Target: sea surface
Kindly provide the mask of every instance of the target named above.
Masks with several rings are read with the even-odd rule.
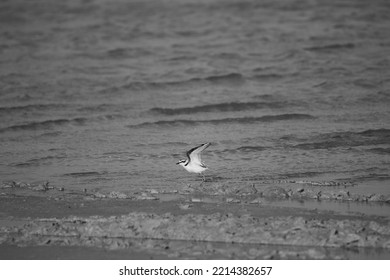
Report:
[[[123,191],[149,188],[162,189],[177,189],[202,182],[200,176],[188,173],[176,164],[190,148],[209,141],[212,145],[203,153],[203,160],[209,168],[206,173],[209,182],[244,184],[276,180],[350,181],[370,192],[390,194],[390,2],[386,0],[367,1],[363,0],[326,1],[314,0],[259,1],[253,0],[202,0],[128,1],[88,0],[48,1],[7,0],[0,3],[0,181],[43,182],[75,190]]]

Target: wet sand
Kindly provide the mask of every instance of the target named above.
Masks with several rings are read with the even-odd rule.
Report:
[[[69,192],[65,189],[53,187],[48,184],[35,185],[12,183],[3,185],[0,194],[0,259],[7,259],[203,259],[390,259],[390,232],[389,215],[370,215],[362,213],[322,210],[316,207],[294,207],[294,203],[313,202],[324,204],[337,202],[342,204],[349,203],[377,208],[389,209],[389,197],[374,195],[360,196],[344,189],[346,187],[321,186],[320,197],[313,187],[299,185],[296,189],[279,186],[260,186],[250,185],[239,188],[231,185],[207,182],[168,192],[160,192],[154,189],[131,193]]]

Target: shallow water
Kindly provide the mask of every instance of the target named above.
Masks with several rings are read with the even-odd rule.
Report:
[[[193,146],[206,142],[212,143],[202,158],[209,167],[208,174],[221,181],[255,183],[263,180],[293,178],[319,178],[352,180],[364,191],[374,184],[377,192],[389,193],[390,169],[390,70],[388,51],[390,44],[390,5],[385,0],[365,1],[254,1],[119,1],[113,2],[101,0],[56,2],[44,0],[33,2],[17,0],[0,2],[0,148],[0,176],[2,181],[12,180],[31,182],[49,180],[51,184],[72,189],[125,190],[143,188],[180,188],[199,179],[175,164]]]
[[[282,201],[275,201],[269,202],[269,205],[276,206],[295,208],[316,209],[320,211],[332,211],[343,214],[361,214],[381,216],[390,217],[389,208],[385,203],[380,203],[352,202],[343,202],[325,201],[327,202],[319,201],[301,201],[286,200]]]

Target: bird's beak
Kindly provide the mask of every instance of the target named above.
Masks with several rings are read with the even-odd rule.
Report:
[[[175,163],[178,165],[180,162]]]

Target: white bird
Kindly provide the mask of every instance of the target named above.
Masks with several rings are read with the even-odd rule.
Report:
[[[185,160],[180,160],[180,161],[176,163],[180,165],[189,172],[194,173],[200,174],[207,169],[208,169],[201,160],[201,152],[207,148],[211,144],[209,143],[204,143],[187,151],[186,156],[187,154],[187,159]],[[205,181],[205,177],[203,174],[203,181]]]

